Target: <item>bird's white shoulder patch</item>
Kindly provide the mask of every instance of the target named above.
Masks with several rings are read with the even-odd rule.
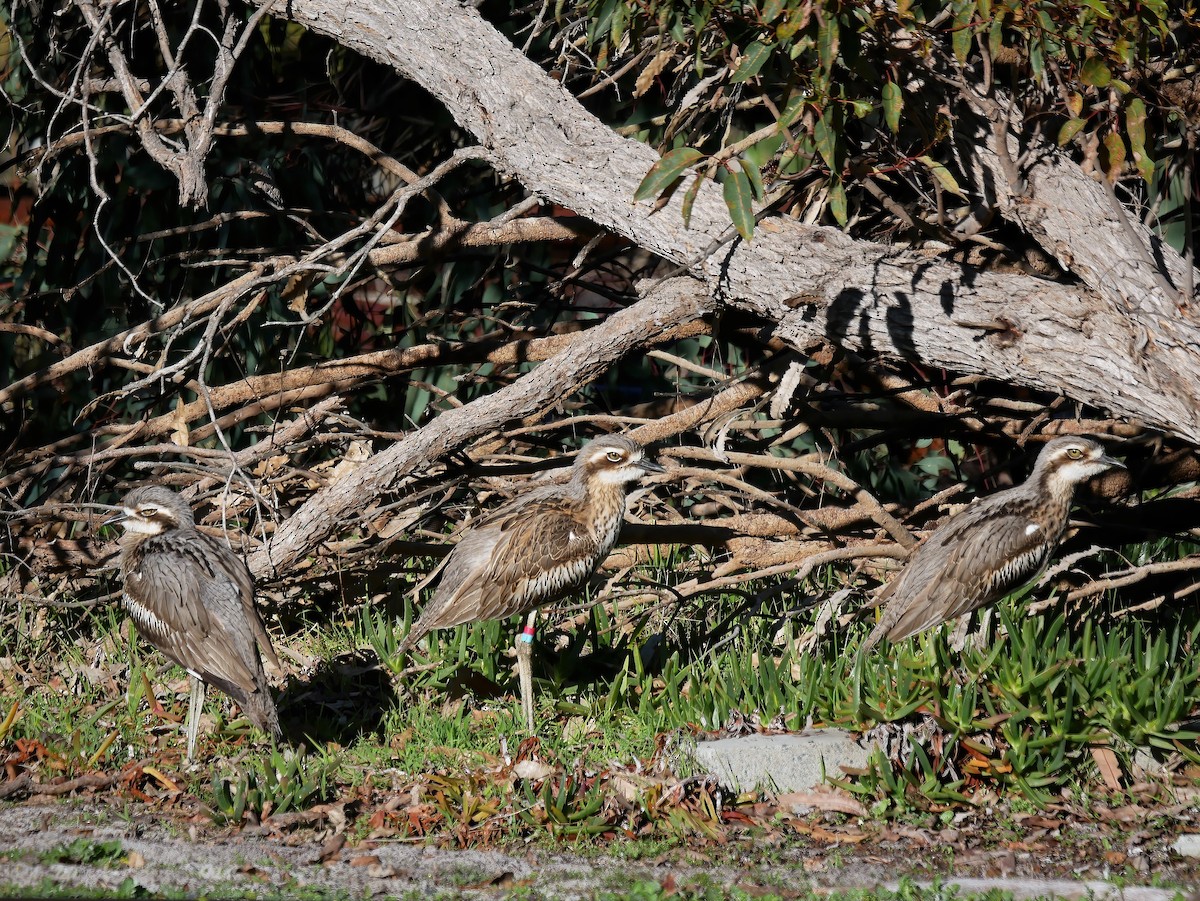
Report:
[[[1040,526],[1036,523],[1031,522],[1026,526],[1025,531],[1025,536],[1031,536],[1040,530]]]

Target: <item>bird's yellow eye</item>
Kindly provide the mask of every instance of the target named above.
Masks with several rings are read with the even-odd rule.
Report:
[[[1067,450],[1067,456],[1073,460],[1080,460],[1084,455],[1083,450],[1077,447],[1072,447]]]
[[[622,458],[621,451],[613,449],[608,451],[606,455],[608,461],[614,463],[620,462]]]

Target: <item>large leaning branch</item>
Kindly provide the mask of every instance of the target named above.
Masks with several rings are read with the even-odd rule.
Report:
[[[678,331],[713,310],[714,302],[696,294],[696,283],[689,279],[674,279],[664,283],[642,300],[590,329],[577,334],[569,346],[510,385],[454,409],[444,411],[432,421],[382,451],[352,473],[317,492],[280,526],[269,544],[249,557],[250,568],[258,577],[288,566],[311,551],[336,528],[347,524],[367,500],[388,491],[413,472],[432,463],[475,438],[511,422],[538,415],[594,380],[617,360],[637,347],[672,339]]]
[[[393,68],[422,85],[488,150],[489,158],[531,190],[702,276],[715,296],[777,322],[778,336],[798,346],[824,335],[843,346],[1057,392],[1200,442],[1200,420],[1190,386],[1200,384],[1200,356],[1192,351],[1163,358],[1162,350],[1130,316],[1090,290],[1011,273],[985,272],[888,246],[855,240],[835,229],[808,227],[786,218],[761,220],[752,243],[718,244],[730,221],[717,185],[706,185],[693,202],[689,229],[682,224],[680,191],[661,211],[632,201],[637,184],[658,157],[650,147],[617,136],[469,6],[434,0],[293,0],[279,13]],[[1172,345],[1190,349],[1200,346],[1200,325],[1188,309],[1172,324]]]

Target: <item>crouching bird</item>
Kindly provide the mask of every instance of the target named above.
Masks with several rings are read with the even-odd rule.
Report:
[[[622,525],[628,488],[646,473],[661,473],[665,469],[645,456],[643,448],[628,437],[613,435],[596,438],[579,451],[567,482],[536,487],[468,526],[448,557],[434,595],[397,649],[401,657],[431,630],[527,613],[526,625],[516,644],[522,706],[528,729],[534,731],[531,645],[538,608],[581,588],[612,550]]]
[[[1106,455],[1103,447],[1091,439],[1063,436],[1049,441],[1039,453],[1031,476],[1022,484],[979,500],[938,528],[914,550],[900,574],[879,595],[886,608],[861,649],[865,651],[887,636],[893,643],[996,601],[1038,574],[1059,543],[1067,525],[1074,492],[1079,484],[1111,468],[1125,468],[1120,462]]]
[[[186,728],[188,761],[193,760],[206,684],[211,684],[235,700],[253,723],[275,740],[282,735],[259,650],[278,670],[279,662],[253,600],[253,579],[245,564],[226,543],[197,530],[190,506],[175,493],[163,487],[144,487],[132,490],[121,500],[122,511],[105,522],[123,526],[120,565],[123,584],[123,604],[131,615],[139,634],[189,673],[192,681]]]

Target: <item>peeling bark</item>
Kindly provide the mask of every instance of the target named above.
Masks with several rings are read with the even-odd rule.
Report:
[[[609,317],[603,323],[576,335],[570,345],[510,385],[454,409],[442,412],[437,418],[377,454],[361,466],[316,493],[280,525],[270,544],[251,555],[247,563],[257,578],[290,565],[315,548],[334,528],[343,527],[372,499],[393,488],[415,472],[486,432],[543,412],[602,374],[617,360],[636,348],[675,339],[681,330],[711,311],[716,304],[694,293],[694,281],[680,278],[665,282],[638,303]]]
[[[730,227],[718,186],[708,183],[695,200],[689,229],[682,225],[679,193],[661,210],[631,202],[636,186],[657,157],[652,148],[617,136],[469,7],[437,0],[296,0],[276,11],[406,75],[442,101],[457,121],[475,136],[496,167],[531,190],[688,269],[702,279],[715,297],[776,322],[779,337],[800,347],[823,335],[848,348],[989,377],[1054,392],[1199,442],[1200,326],[1190,305],[1176,305],[1172,313],[1134,290],[1125,293],[1137,302],[1114,304],[1111,292],[1096,290],[1116,269],[1104,266],[1080,288],[1030,276],[977,270],[900,248],[855,240],[837,230],[804,226],[787,218],[761,220],[752,243],[717,244]],[[1058,258],[1075,266],[1095,244],[1101,260],[1132,261],[1140,273],[1150,260],[1150,280],[1179,284],[1184,262],[1166,246],[1145,247],[1146,235],[1130,229],[1118,247],[1097,241],[1087,209],[1057,205],[1056,216],[1044,219],[1040,232]],[[1060,193],[1043,199],[1033,192],[1024,201],[1031,208],[1069,203]],[[1059,156],[1054,166],[1079,169]],[[1080,172],[1066,181],[1079,186]]]

